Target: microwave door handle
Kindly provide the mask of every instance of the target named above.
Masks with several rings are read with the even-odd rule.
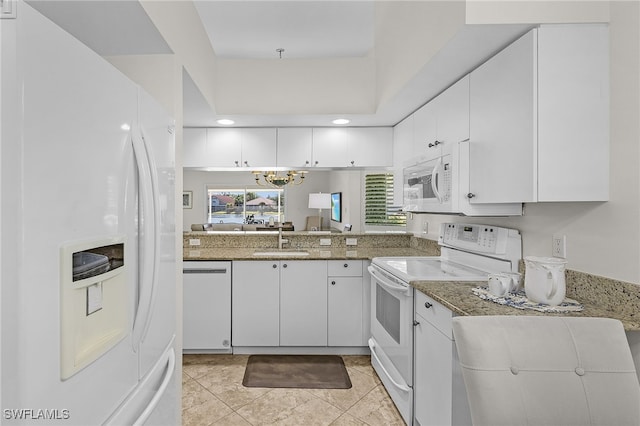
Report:
[[[440,157],[437,161],[436,165],[435,165],[431,175],[431,186],[434,193],[439,203],[442,203],[442,197],[439,191],[438,190],[437,183],[437,179],[441,172],[442,166],[442,157]]]

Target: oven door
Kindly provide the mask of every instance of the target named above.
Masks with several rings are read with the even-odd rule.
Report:
[[[413,288],[372,264],[368,269],[371,275],[372,294],[371,299],[371,332],[372,336],[369,342],[372,364],[407,424],[411,424],[413,391],[412,387],[413,379]]]

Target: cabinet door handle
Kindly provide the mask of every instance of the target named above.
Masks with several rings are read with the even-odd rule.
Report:
[[[236,167],[239,167],[239,161],[236,160],[235,163]]]
[[[277,264],[273,264],[272,267],[273,268],[277,268]]]
[[[415,320],[413,320],[413,325],[414,327],[419,325],[420,323],[419,321]]]
[[[350,162],[351,166],[354,166],[355,165],[355,161],[353,160]]]
[[[469,199],[474,198],[475,196],[475,194],[471,193],[469,193],[465,196]]]
[[[245,166],[249,167],[247,166],[249,166],[248,161],[244,161]]]
[[[319,161],[316,160],[314,164],[316,167],[319,163]]]
[[[428,309],[431,308],[433,305],[431,303],[427,302],[425,302],[424,306],[426,306],[424,307]]]
[[[308,161],[309,160],[305,161],[305,165],[309,165],[311,163]]]
[[[428,147],[431,147],[429,148],[437,146],[442,143],[441,142],[437,140],[435,141],[433,142],[435,143],[430,143],[429,142]]]
[[[287,263],[283,264],[283,268],[287,268],[289,266],[286,264]]]
[[[344,266],[344,268],[348,268],[348,264],[346,263],[342,266]]]
[[[336,281],[332,281],[331,284],[332,285],[336,285]]]

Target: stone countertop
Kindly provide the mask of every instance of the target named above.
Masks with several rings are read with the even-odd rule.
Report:
[[[633,312],[629,312],[625,309],[619,309],[615,310],[593,304],[574,296],[569,296],[583,304],[584,310],[580,312],[564,313],[544,313],[527,309],[519,309],[499,304],[486,300],[481,299],[472,293],[473,287],[486,286],[486,282],[416,281],[409,283],[415,288],[437,301],[458,315],[472,316],[495,315],[546,315],[592,317],[606,317],[621,320],[626,331],[640,331],[640,318],[636,318]]]
[[[259,256],[254,255],[255,252],[279,252],[278,248],[237,248],[233,247],[225,248],[221,247],[211,248],[196,248],[192,247],[183,249],[183,261],[219,260],[333,260],[349,259],[360,260],[369,260],[375,257],[390,256],[426,256],[425,252],[417,249],[409,248],[381,247],[375,248],[358,246],[351,248],[340,247],[314,248],[286,249],[281,251],[284,255],[270,256],[261,255]],[[307,256],[286,256],[287,251],[305,251],[310,254]]]

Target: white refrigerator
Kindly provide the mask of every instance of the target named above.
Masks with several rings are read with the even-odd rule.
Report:
[[[0,20],[0,238],[0,378],[1,424],[36,424],[81,425],[118,424],[177,425],[180,421],[181,366],[176,362],[180,349],[176,347],[175,157],[173,120],[150,96],[94,52],[22,1],[1,3],[11,8]]]

